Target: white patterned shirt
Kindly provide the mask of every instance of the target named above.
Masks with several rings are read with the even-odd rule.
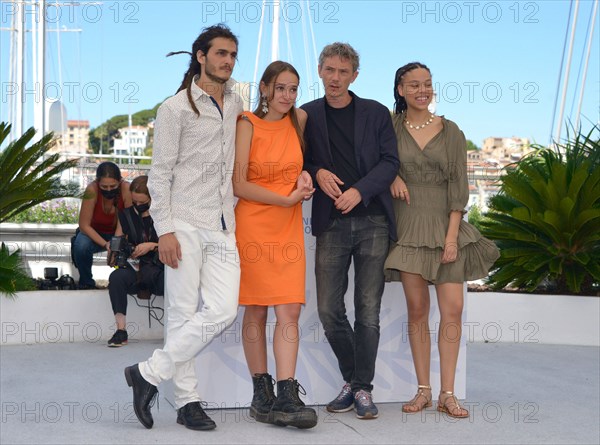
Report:
[[[181,220],[196,227],[212,230],[235,231],[232,179],[235,155],[235,133],[237,116],[243,111],[243,104],[239,95],[231,90],[235,80],[230,79],[225,85],[222,115],[213,99],[196,84],[197,76],[193,80],[191,89],[192,97],[201,116],[196,115],[188,100],[187,91],[183,90],[168,99],[159,107],[155,123],[152,165],[149,174],[148,186],[152,200],[150,210],[158,236],[174,232],[173,219]]]

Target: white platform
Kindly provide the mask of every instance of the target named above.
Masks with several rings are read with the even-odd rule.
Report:
[[[466,308],[469,318],[463,323],[463,342],[480,342],[510,344],[554,344],[561,345],[600,346],[600,299],[595,297],[493,293],[468,293]],[[107,290],[83,291],[41,291],[21,293],[15,301],[0,297],[1,345],[7,345],[82,342],[94,347],[102,346],[115,330]],[[382,318],[382,334],[377,365],[374,395],[379,401],[408,400],[414,390],[412,363],[401,312],[405,302],[399,285],[388,284],[383,303]],[[197,361],[197,367],[202,394],[206,394],[207,400],[220,400],[224,406],[236,406],[252,390],[240,342],[241,315],[233,325],[202,352]],[[339,389],[340,379],[332,352],[324,339],[316,314],[310,310],[314,296],[310,296],[300,321],[302,336],[297,377],[306,388],[310,403],[327,403],[318,396],[329,397]],[[128,313],[128,328],[132,342],[126,347],[132,362],[146,359],[145,353],[139,354],[136,342],[163,339],[163,328],[154,319],[149,329],[146,309],[137,307],[130,296]],[[465,348],[462,348],[457,376],[457,388],[466,386]],[[439,368],[436,353],[432,353],[432,383],[437,384]],[[436,326],[437,310],[433,310],[432,330]],[[219,395],[212,394],[217,386]],[[162,297],[158,297],[158,304],[162,303]],[[217,380],[227,383],[217,385]]]
[[[474,292],[468,294],[468,320],[463,323],[463,334],[467,341],[483,342],[532,343],[563,345],[600,346],[600,298],[588,296],[523,294],[511,293]]]
[[[2,302],[2,345],[27,342],[70,341],[100,342],[108,340],[114,331],[114,322],[107,291],[93,291],[89,293],[44,291],[40,294],[23,296],[16,302]],[[303,208],[307,265],[306,302],[300,318],[300,345],[296,377],[307,390],[309,403],[325,404],[340,391],[343,381],[334,355],[326,340],[317,314],[314,269],[315,240],[310,231],[310,203],[306,202]],[[380,403],[411,399],[417,384],[408,339],[407,310],[401,284],[386,284],[380,317],[381,333],[376,368],[374,396]],[[224,407],[235,407],[252,388],[241,342],[242,307],[235,323],[201,352],[196,361],[197,373],[208,378],[199,378],[199,391],[209,400],[215,400],[213,393],[217,387]],[[25,242],[19,240],[23,235],[23,227],[3,225],[1,238],[22,249],[35,276],[40,276],[47,261],[53,261],[61,267],[59,274],[68,273],[70,254],[68,239],[74,231],[74,227],[55,228],[36,225],[24,228],[37,231],[36,237]],[[156,338],[163,330],[154,323],[152,329],[148,329],[147,315],[129,301],[128,325],[133,339]],[[434,393],[439,390],[439,357],[437,349],[437,330],[439,315],[435,291],[431,286],[431,328],[432,344],[431,380]],[[460,397],[464,397],[466,384],[466,350],[464,337],[461,342],[456,375],[455,392]],[[346,301],[350,323],[354,322],[353,295],[353,266],[351,266]],[[95,260],[94,279],[102,278],[99,272],[110,272],[99,257]],[[269,371],[275,374],[272,350],[269,344]],[[272,308],[268,324],[271,333],[274,324]],[[138,362],[148,357],[134,357]]]
[[[45,291],[23,292],[14,300],[0,297],[1,345],[32,344],[67,342],[86,342],[92,344],[104,344],[114,332],[115,325],[107,290],[88,290],[84,291]],[[416,381],[407,337],[405,301],[399,285],[388,285],[382,306],[381,319],[381,337],[376,369],[374,396],[382,403],[409,399],[414,391]],[[244,308],[240,308],[237,320],[220,336],[216,338],[197,358],[197,370],[200,377],[199,390],[209,400],[216,400],[212,393],[218,388],[223,407],[234,407],[252,389],[241,343],[241,322]],[[307,400],[312,404],[321,404],[330,401],[313,398],[318,394],[331,398],[341,387],[342,381],[333,352],[326,341],[317,316],[314,291],[310,291],[300,319],[301,340],[297,371],[297,377],[311,397]],[[149,328],[147,309],[137,307],[130,296],[127,315],[129,337],[132,342],[127,348],[132,351],[132,363],[148,358],[135,355],[135,340],[162,339],[164,329],[154,320]],[[464,397],[466,382],[466,351],[463,338],[457,373],[456,392],[460,397]],[[439,363],[435,341],[437,333],[432,331],[434,341],[432,355],[432,382],[435,391],[439,390]],[[438,317],[436,300],[432,297],[432,330]],[[270,352],[270,368],[274,374],[274,363]],[[267,326],[274,327],[271,313]],[[158,302],[162,304],[162,297],[158,297]]]
[[[0,296],[1,345],[70,342],[105,343],[112,336],[116,328],[114,316],[111,307],[108,290],[48,290],[42,291],[20,292],[15,300]],[[148,318],[148,309],[137,306],[134,297],[130,296],[128,300],[127,327],[130,338],[142,340],[163,339],[163,326],[152,318],[151,327]],[[164,307],[163,297],[156,297],[156,306]]]

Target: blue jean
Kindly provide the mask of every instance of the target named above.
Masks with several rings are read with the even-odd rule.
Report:
[[[345,381],[350,383],[354,392],[363,389],[371,392],[380,334],[379,316],[384,286],[384,263],[388,252],[389,242],[388,223],[385,216],[367,216],[334,219],[326,231],[317,237],[315,266],[318,312],[327,339],[337,357],[340,370]],[[354,329],[348,321],[344,299],[348,286],[348,272],[352,259],[354,263],[354,301],[355,319]]]
[[[106,250],[104,247],[97,244],[90,238],[82,232],[78,232],[74,242],[74,255],[75,263],[80,275],[79,286],[95,287],[95,282],[92,275],[93,254]],[[111,239],[113,235],[107,234],[100,234],[101,237],[107,241]]]

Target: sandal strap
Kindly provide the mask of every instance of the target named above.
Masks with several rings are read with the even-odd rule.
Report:
[[[456,410],[462,411],[466,411],[468,412],[466,409],[461,406],[458,400],[453,391],[440,391],[440,394],[444,394],[449,396],[444,401],[442,405],[446,407],[449,411],[456,412]],[[449,399],[452,399],[454,403],[454,406],[451,405],[451,408],[448,408],[447,403]]]
[[[431,386],[429,385],[418,385],[418,390],[416,395],[413,399],[413,404],[415,404],[419,397],[421,397],[425,398],[426,402],[427,403],[431,402],[432,398],[431,396],[427,397],[424,393],[425,389],[431,391]]]
[[[418,385],[418,389],[417,393],[413,398],[413,399],[406,404],[411,405],[417,406],[417,402],[419,398],[419,397],[423,397],[425,400],[425,405],[429,404],[430,401],[431,403],[432,397],[428,397],[424,394],[424,390],[430,390],[431,392],[431,386],[429,385]]]
[[[427,394],[424,392],[427,390],[431,391],[431,385],[418,385],[418,389],[417,392],[413,398],[402,406],[402,411],[406,413],[416,413],[421,411],[432,406],[432,397],[431,393]],[[419,401],[421,397],[425,401],[423,402]]]
[[[453,391],[440,391],[440,394],[444,394],[450,396],[445,399],[444,404],[445,406],[448,399],[453,399],[454,403],[459,406],[459,404],[458,400]]]

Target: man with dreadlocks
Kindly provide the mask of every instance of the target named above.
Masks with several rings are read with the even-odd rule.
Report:
[[[232,180],[236,118],[243,110],[241,97],[231,89],[234,82],[230,77],[236,61],[238,40],[227,26],[219,24],[204,29],[193,45],[190,64],[177,94],[165,101],[158,110],[155,126],[155,141],[148,185],[152,199],[150,210],[159,239],[159,258],[165,265],[165,290],[167,317],[167,329],[164,348],[156,350],[148,360],[126,368],[125,375],[128,384],[133,390],[133,407],[138,420],[147,428],[152,428],[153,420],[150,407],[157,394],[157,386],[164,380],[173,379],[178,423],[194,430],[213,430],[217,424],[203,411],[196,388],[195,356],[234,320],[237,314],[240,271],[236,245]],[[203,303],[199,309],[200,293]]]

